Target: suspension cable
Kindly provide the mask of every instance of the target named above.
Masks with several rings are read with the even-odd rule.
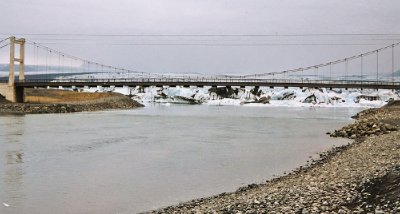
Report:
[[[100,63],[88,60],[86,60],[82,58],[67,54],[56,50],[40,44],[38,43],[36,43],[37,46],[42,48],[48,51],[51,51],[55,53],[60,55],[64,55],[64,56],[75,60],[76,61],[80,61],[84,63],[97,64],[105,66],[110,68],[110,70],[118,70],[122,71],[123,70],[135,73],[140,73],[137,71],[126,69],[115,67],[116,66],[107,65]],[[28,41],[26,42],[31,44],[34,42]],[[145,73],[147,73],[146,71]]]
[[[9,45],[11,43],[8,43],[2,46],[0,46],[0,49],[5,47]]]
[[[379,50],[377,50],[376,53],[376,80],[378,83],[379,77]]]
[[[0,43],[1,43],[11,38],[9,37],[6,38],[2,39],[1,38]]]
[[[391,54],[392,54],[391,58],[392,57],[391,61],[392,59],[392,82],[394,82],[394,73],[395,75],[394,60],[395,60],[394,57],[394,46],[392,44]]]
[[[363,54],[361,54],[360,60],[360,64],[361,76],[360,77],[362,81],[363,78]]]
[[[314,65],[306,67],[292,69],[281,71],[276,72],[260,73],[256,75],[261,76],[266,76],[276,74],[281,74],[285,72],[301,72],[303,68],[303,70],[309,70],[318,67],[318,68],[332,65],[342,63],[348,61],[355,60],[353,59],[361,58],[361,56],[367,56],[375,53],[381,51],[385,50],[389,48],[399,46],[400,44],[400,42],[398,42],[378,49],[363,53],[362,54],[354,55],[350,57],[346,57],[346,58],[319,64]],[[248,78],[249,77],[254,76],[254,74],[250,74],[248,75],[243,75],[244,78]],[[230,77],[236,77],[232,75],[231,75]]]
[[[352,60],[360,58],[361,60],[361,76],[363,76],[363,57],[376,53],[377,55],[377,80],[379,77],[379,67],[378,63],[379,59],[379,52],[387,49],[392,47],[392,58],[394,58],[394,47],[400,46],[400,42],[399,42],[378,49],[349,57],[328,62],[314,65],[306,67],[303,67],[275,72],[261,73],[245,75],[240,76],[244,78],[255,77],[253,76],[259,77],[278,74],[276,75],[282,74],[286,77],[287,74],[297,72],[301,72],[303,77],[303,72],[311,69],[315,69],[318,73],[318,69],[324,67],[329,66],[330,72],[330,79],[332,75],[332,65],[343,63],[348,64]],[[37,49],[41,48],[47,51],[47,53],[50,52],[50,62],[51,60],[51,53],[54,53],[60,56],[66,57],[76,61],[75,67],[77,72],[78,70],[87,68],[88,72],[90,72],[90,64],[96,65],[96,72],[99,65],[102,71],[104,67],[109,68],[106,72],[115,72],[120,71],[130,73],[141,73],[145,73],[151,75],[147,72],[140,72],[136,71],[112,66],[88,60],[64,53],[53,49],[38,43],[27,41],[28,44],[32,44],[37,46]],[[46,71],[52,65],[48,66],[47,63],[47,54],[46,56]],[[226,77],[234,78],[238,76],[232,75],[226,75]],[[347,65],[346,65],[346,78],[348,78]],[[83,67],[76,66],[83,62]],[[394,62],[392,62],[392,67],[394,67]],[[5,38],[4,41],[10,38]],[[8,46],[7,44],[2,47]],[[392,78],[394,79],[394,73]]]

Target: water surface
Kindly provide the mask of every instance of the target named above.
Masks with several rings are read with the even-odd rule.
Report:
[[[158,105],[132,110],[66,114],[26,115],[0,115],[0,213],[131,213],[153,209],[191,199],[234,190],[246,184],[260,182],[302,165],[312,156],[334,145],[340,145],[348,141],[326,137],[325,132],[338,128],[351,121],[350,116],[361,110],[353,108],[270,108],[227,106],[218,106]]]

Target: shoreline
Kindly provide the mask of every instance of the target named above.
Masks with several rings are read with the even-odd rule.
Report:
[[[91,111],[97,111],[117,109],[131,109],[139,107],[143,107],[143,105],[121,94],[115,93],[91,93],[68,91],[42,89],[34,89],[25,93],[25,103],[13,103],[3,100],[0,103],[0,115],[9,114],[39,114],[62,113],[69,113]]]
[[[143,213],[268,213],[272,212],[285,213],[319,213],[323,212],[344,213],[359,213],[370,212],[383,213],[388,212],[393,213],[400,212],[400,132],[396,130],[400,122],[400,102],[393,102],[381,108],[363,110],[355,116],[356,121],[332,133],[339,133],[344,130],[349,132],[342,136],[329,133],[334,137],[346,137],[355,140],[351,143],[343,146],[335,147],[325,152],[320,153],[320,158],[312,160],[307,164],[279,177],[268,180],[264,183],[258,184],[250,184],[230,193],[223,193],[209,197],[196,199],[156,210],[148,211]],[[366,127],[370,128],[364,132],[358,131]],[[387,123],[391,130],[384,130]]]

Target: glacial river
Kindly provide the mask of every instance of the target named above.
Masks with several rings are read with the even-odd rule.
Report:
[[[335,145],[339,145],[349,142],[346,140],[329,138],[325,132],[334,130],[351,121],[350,116],[361,110],[356,108],[308,108],[217,106],[157,105],[133,110],[62,114],[32,115],[0,115],[0,213],[133,213],[161,207],[192,199],[235,190],[241,186],[271,178],[275,175],[280,175],[305,163],[312,156]]]

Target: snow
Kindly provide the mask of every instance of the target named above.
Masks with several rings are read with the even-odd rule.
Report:
[[[225,87],[221,87],[217,90],[214,89],[210,91],[211,87],[204,87],[200,88],[196,87],[145,87],[102,87],[86,87],[80,90],[91,92],[102,92],[109,91],[131,96],[135,100],[146,105],[154,102],[163,104],[178,103],[187,104],[192,103],[208,105],[235,105],[239,106],[264,107],[282,106],[287,107],[379,107],[384,105],[391,99],[399,99],[399,95],[397,91],[388,90],[358,89],[322,89],[306,88],[302,89],[298,88],[278,88],[260,87],[258,95],[254,95],[254,87],[248,87],[244,88],[236,87],[232,87],[231,93],[227,95],[218,94],[218,91],[229,91]],[[269,104],[252,103],[263,97],[271,98]]]

